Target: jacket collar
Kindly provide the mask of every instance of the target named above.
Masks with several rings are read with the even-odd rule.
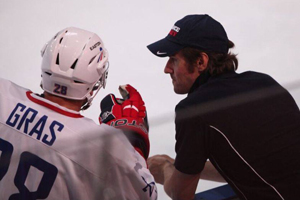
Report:
[[[189,93],[188,94],[192,93],[198,88],[202,85],[206,83],[209,79],[212,76],[209,73],[205,72],[206,73],[201,73],[197,78],[190,89]]]
[[[190,89],[189,93],[188,94],[192,93],[198,88],[202,85],[206,83],[211,80],[211,81],[213,80],[222,78],[223,79],[229,78],[236,75],[237,73],[234,71],[229,71],[231,72],[227,72],[219,75],[212,76],[207,72],[202,73],[199,75]]]

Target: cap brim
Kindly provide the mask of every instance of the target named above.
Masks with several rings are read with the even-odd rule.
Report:
[[[170,56],[174,55],[174,54],[184,48],[182,45],[175,43],[171,41],[166,38],[164,38],[147,46],[148,49],[155,55],[159,57],[163,57]]]

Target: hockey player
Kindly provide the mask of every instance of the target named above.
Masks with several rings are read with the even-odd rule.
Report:
[[[95,33],[72,27],[63,30],[56,34],[44,47],[41,52],[43,58],[41,67],[42,79],[41,86],[45,92],[40,96],[7,80],[0,79],[0,199],[12,199],[34,200],[38,199],[65,200],[70,199],[74,200],[113,199],[117,200],[128,199],[156,199],[156,189],[153,177],[149,172],[145,160],[149,151],[149,145],[147,133],[147,129],[140,129],[136,131],[130,131],[131,137],[137,136],[139,142],[145,145],[131,144],[123,132],[106,124],[98,125],[91,120],[81,115],[80,111],[88,108],[99,89],[105,86],[108,70],[108,53],[101,39]],[[124,85],[121,90],[126,93],[127,98],[126,103],[127,107],[126,111],[131,111],[130,102],[138,102],[145,114],[145,108],[142,99],[137,91],[129,85]],[[145,115],[125,116],[120,112],[118,117],[144,123]],[[118,102],[121,107],[123,102]],[[112,122],[119,120],[115,118]],[[107,117],[106,122],[110,122]]]

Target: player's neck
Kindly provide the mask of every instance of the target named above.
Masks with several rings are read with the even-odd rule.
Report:
[[[51,94],[47,92],[44,92],[43,94],[44,98],[50,101],[58,104],[59,105],[69,109],[72,110],[79,112],[83,104],[84,100],[72,100],[57,96]]]

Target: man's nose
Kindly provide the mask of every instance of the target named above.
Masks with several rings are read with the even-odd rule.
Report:
[[[166,63],[166,65],[164,69],[164,73],[169,74],[171,74],[173,71],[172,67],[169,61]]]

